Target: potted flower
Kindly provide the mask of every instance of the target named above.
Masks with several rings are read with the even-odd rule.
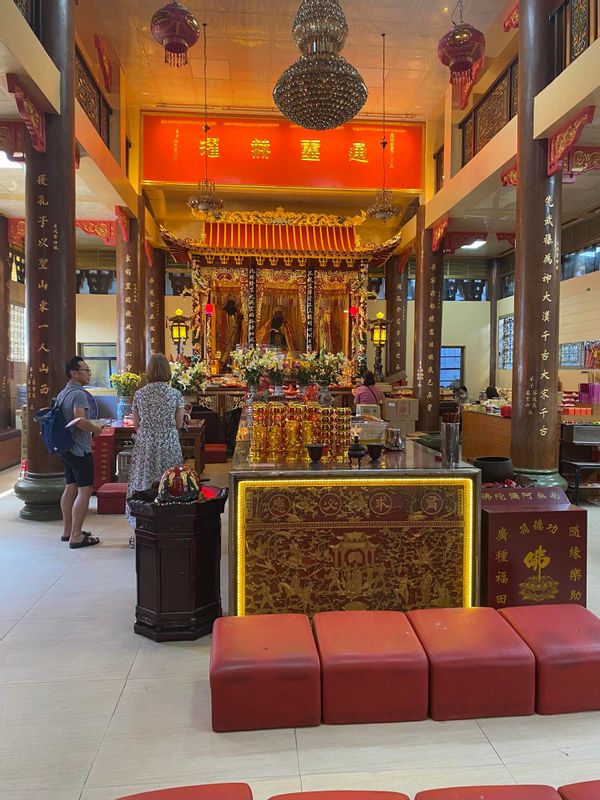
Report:
[[[110,380],[111,384],[115,390],[119,399],[117,406],[117,420],[122,421],[127,414],[131,413],[131,405],[134,393],[141,387],[142,379],[140,375],[132,372],[124,372],[111,375]]]
[[[315,378],[315,353],[305,353],[300,356],[300,359],[294,362],[292,368],[292,378],[298,385],[300,393],[303,394],[308,386],[314,382]]]
[[[191,402],[196,402],[198,393],[204,391],[206,387],[210,373],[210,368],[206,363],[198,359],[189,364],[182,361],[171,362],[171,386],[179,391]]]
[[[336,354],[330,353],[322,349],[315,358],[315,378],[319,386],[319,402],[323,405],[331,405],[332,399],[329,389],[330,385],[338,382],[342,376],[344,369],[346,369],[348,360],[344,354],[340,352]]]
[[[247,383],[250,394],[256,396],[261,378],[265,375],[269,375],[278,369],[283,370],[283,365],[273,352],[269,350],[263,352],[258,348],[251,348],[243,350],[239,350],[232,353],[232,361],[233,373]]]

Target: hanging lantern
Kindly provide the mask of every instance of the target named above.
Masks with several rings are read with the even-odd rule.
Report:
[[[190,12],[177,0],[172,1],[154,13],[151,20],[151,32],[155,39],[165,48],[165,63],[177,67],[183,66],[188,63],[187,50],[198,42],[200,29],[199,24],[194,15]]]
[[[183,315],[183,310],[178,308],[173,317],[168,318],[171,336],[173,343],[178,347],[178,354],[181,350],[181,348],[186,342],[189,335],[188,318]]]
[[[438,56],[442,64],[450,68],[450,84],[462,88],[466,85],[473,84],[482,65],[485,53],[485,37],[482,32],[463,20],[463,0],[459,0],[457,7],[460,17],[459,22],[452,21],[452,28],[438,43]]]

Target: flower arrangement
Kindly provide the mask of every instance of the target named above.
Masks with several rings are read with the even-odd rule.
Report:
[[[232,364],[234,374],[251,385],[257,386],[262,376],[267,374],[275,385],[281,385],[284,367],[283,360],[270,350],[262,351],[258,348],[251,348],[243,350],[239,350],[232,353]]]
[[[132,372],[126,372],[122,373],[116,373],[110,376],[110,381],[118,396],[124,398],[131,398],[140,387],[142,383],[142,379],[140,375]]]
[[[292,380],[299,384],[301,386],[307,386],[314,382],[316,370],[314,356],[317,355],[313,353],[311,354],[302,354],[299,360],[295,361],[292,366],[291,375]]]
[[[182,361],[171,362],[171,380],[170,385],[174,388],[179,390],[183,395],[188,395],[194,392],[204,392],[210,375],[210,367],[204,362],[198,359],[189,364]]]
[[[344,354],[340,352],[336,354],[330,353],[323,349],[317,354],[310,354],[315,355],[314,359],[315,369],[315,379],[318,383],[326,385],[337,383],[339,381],[348,365],[348,360]]]

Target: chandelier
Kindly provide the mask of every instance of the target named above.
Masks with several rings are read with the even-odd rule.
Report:
[[[209,152],[207,135],[210,129],[208,122],[207,79],[207,35],[206,33],[207,23],[203,23],[203,40],[204,66],[203,70],[204,84],[204,140],[203,144],[204,154],[205,175],[203,180],[198,184],[198,194],[189,197],[187,204],[193,211],[206,212],[213,212],[218,211],[223,207],[224,203],[222,199],[217,195],[214,181],[209,179],[208,170],[208,162]]]
[[[438,56],[442,64],[450,68],[450,83],[462,89],[473,84],[482,65],[485,53],[485,38],[484,34],[463,20],[463,0],[458,1],[451,18],[452,28],[438,43]],[[454,22],[454,13],[459,10],[459,22]]]
[[[348,26],[338,0],[302,0],[292,26],[292,34],[301,55],[280,77],[273,90],[273,99],[279,109],[286,118],[304,128],[314,130],[324,130],[337,127],[350,120],[359,112],[366,102],[368,90],[359,72],[339,54],[345,43],[348,33]]]
[[[199,25],[194,15],[190,12],[177,0],[173,0],[155,12],[152,17],[150,26],[153,37],[165,48],[165,63],[177,67],[183,66],[188,63],[187,54],[189,47],[195,45],[199,37]]]
[[[386,116],[386,105],[385,101],[386,93],[386,61],[385,38],[386,34],[382,32],[382,139],[380,143],[382,150],[382,188],[378,190],[373,203],[366,213],[370,217],[384,222],[399,214],[401,209],[394,205],[392,191],[386,188],[386,149],[387,145]]]

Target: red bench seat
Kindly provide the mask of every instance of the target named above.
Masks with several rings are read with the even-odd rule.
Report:
[[[104,483],[96,490],[97,502],[97,514],[125,514],[125,504],[127,493],[127,483]]]
[[[223,463],[227,463],[227,448],[226,444],[214,443],[207,443],[205,446],[205,464]]]
[[[510,785],[506,786],[480,786],[458,787],[420,791],[413,800],[560,800],[560,796],[554,788],[542,785]]]
[[[527,606],[502,609],[500,612],[533,651],[536,661],[536,711],[541,714],[568,713],[593,710],[600,710],[600,619],[584,607],[573,604],[553,604],[537,607]]]
[[[529,715],[534,712],[535,686],[535,663],[533,655],[525,643],[495,610],[487,607],[472,608],[427,609],[411,611],[407,614],[428,656],[430,668],[430,715],[434,720],[468,719],[487,717]]]
[[[599,800],[600,796],[600,780],[594,780],[592,781],[580,782],[559,787],[558,791],[560,796],[564,800]]]
[[[334,611],[314,614],[313,625],[321,662],[323,719],[324,723],[366,723],[393,722],[426,719],[428,710],[428,658],[404,613],[393,611]]]
[[[320,664],[308,617],[301,614],[274,614],[219,618],[214,623],[210,663],[210,681],[212,704],[212,723],[214,731],[233,731],[312,726],[319,725],[321,718],[321,695]]]
[[[327,790],[323,791],[313,791],[284,794],[272,796],[269,800],[409,800],[408,796],[402,793],[383,791],[355,790]]]
[[[208,784],[178,787],[156,790],[125,796],[117,800],[252,800],[252,793],[250,787],[244,783],[223,783],[221,784]]]

